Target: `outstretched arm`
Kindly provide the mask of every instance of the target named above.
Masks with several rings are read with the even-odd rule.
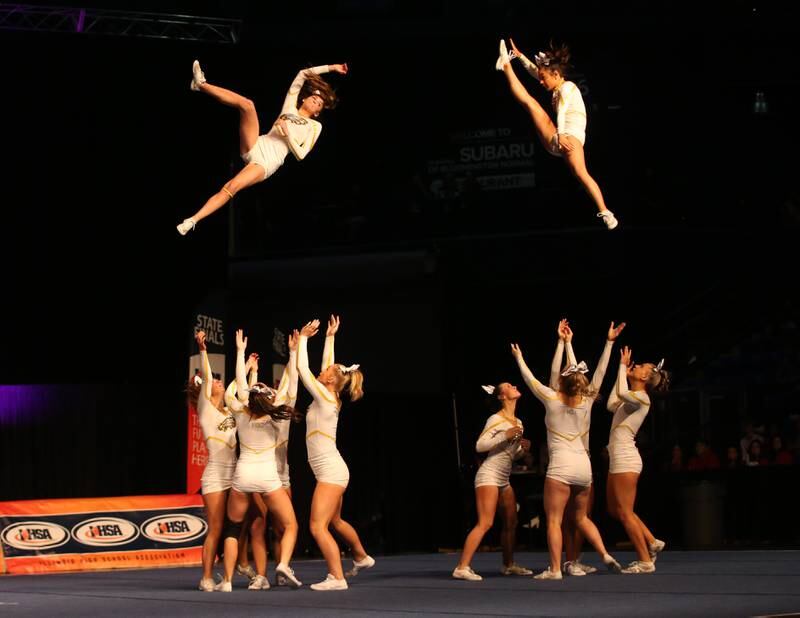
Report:
[[[324,346],[322,364],[321,370],[323,371],[335,363],[334,349],[334,344],[335,336],[338,331],[340,323],[340,318],[335,315],[331,315],[329,319]]]
[[[305,325],[301,330],[299,334],[297,365],[299,376],[305,387],[315,400],[321,403],[337,403],[335,396],[326,389],[314,376],[310,370],[309,365],[307,347],[307,341],[309,337],[313,336],[318,332],[319,324],[319,320],[313,320]]]
[[[289,337],[289,358],[277,390],[277,394],[275,400],[275,405],[288,405],[293,407],[296,403],[298,382],[297,357],[297,350],[299,338],[299,333],[295,328]]]
[[[247,337],[244,336],[242,329],[236,329],[236,345],[237,353],[235,371],[236,393],[238,399],[242,402],[248,401],[248,392],[247,371],[245,359],[245,352],[247,344]]]
[[[616,386],[614,393],[618,399],[627,403],[634,404],[636,407],[632,412],[644,405],[650,405],[649,397],[646,392],[644,393],[633,392],[629,390],[627,378],[627,367],[631,364],[632,351],[626,345],[621,351],[621,356]]]
[[[557,396],[554,390],[543,385],[533,376],[524,359],[518,344],[511,343],[512,354],[515,358],[519,367],[522,376],[528,386],[535,396],[541,401],[557,398]]]
[[[513,51],[520,60],[523,66],[534,78],[539,79],[539,74],[538,67],[525,55],[518,49],[514,43],[513,39],[509,39]]]
[[[621,323],[615,329],[613,320],[609,328],[605,345],[603,351],[599,360],[591,381],[591,387],[595,392],[599,391],[607,369],[610,358],[611,350],[616,339],[624,328],[626,323]]]
[[[299,71],[289,87],[282,107],[281,114],[297,114],[297,102],[298,96],[309,74],[324,74],[332,71],[337,72],[342,74],[346,74],[348,70],[347,63],[342,64],[323,65],[312,67]]]
[[[558,325],[557,332],[559,337],[556,349],[551,366],[549,385],[551,389],[556,390],[558,389],[563,358],[564,347],[565,343],[571,347],[572,332],[570,330],[566,319],[561,319]]]
[[[210,401],[212,389],[212,373],[210,363],[207,352],[206,341],[206,335],[204,331],[200,330],[194,335],[200,352],[201,360],[201,377],[202,381],[201,390],[201,397],[204,397]]]

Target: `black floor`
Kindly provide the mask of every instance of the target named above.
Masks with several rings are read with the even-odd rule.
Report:
[[[500,555],[487,553],[477,555],[472,566],[485,577],[481,583],[455,580],[449,576],[457,560],[457,555],[423,555],[379,557],[375,568],[359,575],[345,592],[314,593],[306,585],[297,591],[275,587],[267,591],[247,591],[244,579],[236,577],[234,593],[203,593],[196,590],[201,570],[197,568],[116,571],[112,572],[0,577],[0,616],[122,616],[139,615],[162,616],[380,616],[428,615],[435,616],[757,616],[800,612],[800,551],[664,552],[658,561],[655,575],[614,575],[601,570],[594,575],[557,581],[537,581],[527,577],[506,577],[499,575]],[[321,561],[297,561],[294,565],[298,577],[306,584],[321,580],[327,570]],[[516,561],[538,571],[547,565],[545,553],[521,553]],[[588,555],[584,561],[600,567],[595,555]],[[632,560],[632,554],[618,553],[620,561]]]

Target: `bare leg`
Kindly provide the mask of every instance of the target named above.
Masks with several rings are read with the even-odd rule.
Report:
[[[570,499],[566,507],[564,517],[562,521],[562,532],[564,552],[568,562],[573,562],[577,560],[579,553],[576,544],[576,540],[579,534],[575,522],[575,507],[574,500]]]
[[[312,499],[310,518],[310,530],[322,553],[327,563],[329,573],[339,580],[344,579],[339,548],[328,527],[336,513],[345,489],[343,486],[330,483],[318,482],[315,489]],[[285,543],[285,536],[281,544]]]
[[[637,553],[638,559],[645,562],[651,561],[647,542],[638,518],[633,511],[639,473],[627,472],[629,473],[608,474],[608,483],[614,485],[614,493],[616,501],[616,508],[617,518],[622,524]]]
[[[209,198],[205,204],[195,214],[190,217],[196,223],[222,207],[240,191],[257,183],[264,179],[264,168],[255,163],[250,163],[243,168],[238,174],[224,185],[223,189],[218,192]]]
[[[555,573],[561,571],[562,533],[561,526],[565,509],[570,497],[570,486],[554,479],[546,477],[544,487],[544,506],[547,522],[547,536],[550,559],[550,570]]]
[[[245,154],[254,146],[259,136],[259,121],[253,101],[242,96],[230,90],[212,85],[206,82],[199,85],[199,89],[225,105],[237,108],[240,114],[240,124],[239,128],[240,136],[240,154]]]
[[[499,488],[496,486],[487,485],[475,488],[476,496],[476,504],[478,515],[478,521],[475,526],[468,535],[465,541],[461,556],[458,563],[457,568],[463,568],[469,566],[473,557],[486,533],[492,526],[496,512],[499,494]]]
[[[227,517],[232,522],[243,522],[246,515],[249,504],[248,495],[233,489],[230,492],[227,508]],[[239,539],[232,537],[228,537],[224,539],[224,581],[230,582],[232,578],[234,569],[237,562]]]
[[[281,543],[279,560],[279,564],[288,565],[291,560],[297,539],[298,527],[297,521],[291,501],[287,493],[281,488],[263,495],[263,497],[268,509],[280,524],[284,531]]]
[[[573,487],[575,503],[575,510],[576,526],[581,532],[586,539],[595,549],[599,553],[601,557],[605,557],[608,553],[604,545],[599,532],[594,524],[589,518],[587,514],[587,510],[589,495],[589,487]]]
[[[516,500],[513,488],[509,485],[500,492],[499,498],[499,502],[502,525],[500,537],[503,556],[503,562],[504,566],[510,566],[514,564],[514,552],[516,537],[517,517],[516,504]]]
[[[557,130],[551,119],[535,98],[531,96],[517,77],[512,68],[510,62],[503,67],[503,71],[507,78],[513,95],[530,113],[540,139],[545,147],[549,150],[550,143]]]
[[[567,151],[563,151],[563,157],[568,167],[582,185],[585,190],[591,197],[600,212],[608,210],[605,204],[602,193],[599,186],[589,173],[586,166],[585,161],[584,149],[580,142],[572,136],[565,135],[574,149]]]
[[[355,529],[346,521],[341,518],[341,512],[343,496],[341,496],[335,513],[331,521],[331,524],[336,532],[342,537],[351,550],[354,560],[360,561],[366,558],[367,554]]]
[[[281,541],[285,530],[280,521],[279,521],[273,515],[272,520],[272,529],[274,536],[274,556],[281,556]],[[291,487],[284,489],[291,501],[292,496]]]
[[[216,552],[225,518],[228,490],[210,493],[202,496],[205,508],[208,526],[208,531],[203,544],[202,558],[203,574],[203,578],[210,579],[213,577],[213,568]]]

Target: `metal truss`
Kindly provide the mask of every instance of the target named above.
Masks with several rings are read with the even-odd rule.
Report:
[[[91,8],[52,7],[2,3],[0,7],[0,30],[55,32],[150,38],[232,44],[239,43],[242,20],[197,16],[119,11]]]

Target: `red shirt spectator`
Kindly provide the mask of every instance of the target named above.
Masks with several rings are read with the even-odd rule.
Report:
[[[715,470],[720,468],[720,461],[716,454],[708,447],[704,441],[700,440],[695,443],[695,454],[688,461],[687,469],[692,471],[709,470]]]

